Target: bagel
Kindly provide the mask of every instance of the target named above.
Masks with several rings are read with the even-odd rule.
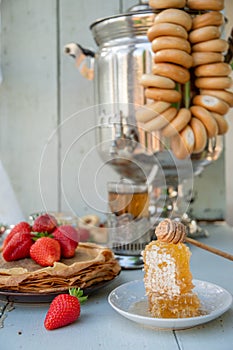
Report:
[[[229,109],[229,105],[225,102],[217,97],[205,95],[196,95],[193,99],[193,104],[201,106],[212,112],[213,112],[217,113],[221,115],[225,115],[228,111]]]
[[[207,41],[220,38],[221,34],[220,28],[216,26],[205,26],[207,27],[202,27],[194,30],[190,32],[189,36],[189,40],[191,44],[195,44],[201,42]]]
[[[136,117],[137,122],[140,122],[145,123],[156,117],[170,107],[171,104],[167,102],[162,101],[158,101],[144,106],[137,110],[135,115]]]
[[[157,63],[164,63],[162,62],[169,63],[174,63],[179,65],[183,67],[188,69],[189,68],[192,66],[192,62],[193,60],[191,55],[184,51],[175,49],[166,49],[158,51],[154,55],[154,62]]]
[[[207,143],[207,134],[206,129],[203,123],[198,119],[194,117],[192,117],[190,121],[190,127],[192,128],[194,135],[195,142],[194,145],[193,154],[202,152],[205,148]]]
[[[174,89],[175,87],[175,82],[169,78],[151,74],[143,74],[140,81],[140,84],[145,87],[155,87],[169,89]]]
[[[224,22],[224,17],[220,12],[216,11],[211,11],[200,15],[194,16],[193,20],[192,21],[192,30],[207,26],[221,26]]]
[[[224,118],[223,116],[216,113],[212,113],[212,115],[216,121],[218,126],[218,135],[222,135],[226,133],[227,132],[229,127],[228,123]]]
[[[195,80],[195,86],[200,89],[211,89],[214,87],[219,90],[224,89],[222,90],[230,88],[232,84],[232,80],[231,77],[200,77]]]
[[[231,66],[229,64],[222,62],[217,62],[217,63],[202,65],[198,66],[195,70],[194,72],[196,77],[207,76],[229,76],[232,70]]]
[[[87,226],[91,227],[95,226],[99,226],[100,222],[100,220],[98,216],[97,215],[93,215],[89,214],[91,215],[86,215],[80,218],[79,226],[81,227],[85,227]]]
[[[177,83],[184,84],[190,80],[190,74],[189,70],[177,65],[168,63],[156,63],[152,68],[153,75],[154,74],[156,74],[167,77],[177,82]]]
[[[168,125],[163,128],[161,132],[162,136],[169,137],[173,136],[174,135],[183,129],[189,122],[191,118],[191,113],[188,109],[184,108],[181,108],[178,112],[176,116],[174,118]]]
[[[200,66],[198,65],[203,65],[212,63],[223,62],[224,58],[224,57],[221,53],[213,52],[194,52],[192,53],[193,63],[193,67]]]
[[[149,41],[153,41],[156,37],[165,36],[167,35],[168,36],[180,37],[186,39],[188,38],[188,34],[186,30],[181,26],[176,24],[168,23],[157,23],[159,24],[155,24],[148,29],[147,34]]]
[[[163,101],[172,103],[179,102],[181,99],[181,93],[175,90],[169,89],[150,88],[146,88],[145,91],[145,97],[151,99],[159,101]]]
[[[154,9],[158,9],[173,8],[183,8],[186,4],[186,0],[149,0],[149,6]]]
[[[208,137],[210,137],[211,138],[216,136],[218,132],[218,126],[216,121],[213,117],[211,113],[203,107],[194,105],[190,107],[190,110],[193,116],[200,120],[204,125],[206,129]]]
[[[176,115],[177,113],[177,109],[174,107],[170,107],[164,112],[152,120],[148,122],[143,125],[143,129],[146,131],[150,132],[159,130],[166,126]]]
[[[195,52],[227,52],[229,45],[227,41],[223,39],[214,39],[207,41],[198,43],[192,46],[192,51]]]
[[[180,133],[176,135],[171,138],[171,148],[176,158],[180,159],[184,159],[188,157],[193,151],[195,142],[195,139],[194,134],[192,129],[188,124]]]
[[[162,37],[155,38],[152,42],[152,51],[155,52],[165,49],[178,49],[186,52],[189,53],[191,52],[191,47],[190,43],[186,39],[178,37],[170,36],[160,36]]]
[[[200,91],[201,95],[205,95],[212,96],[216,97],[224,101],[231,107],[233,107],[233,92],[224,90],[219,90],[205,89],[201,89]]]
[[[189,9],[198,10],[207,10],[220,11],[224,9],[224,0],[187,0],[187,6]]]
[[[170,23],[177,24],[182,26],[188,31],[191,29],[192,25],[192,19],[190,15],[182,10],[171,8],[168,9],[163,11],[162,11],[158,14],[157,14],[155,18],[154,23]]]

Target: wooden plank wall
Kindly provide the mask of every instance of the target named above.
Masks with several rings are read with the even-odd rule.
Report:
[[[116,178],[116,174],[110,169],[102,166],[102,162],[95,148],[93,101],[93,83],[81,77],[72,59],[64,54],[64,45],[73,41],[97,50],[88,27],[95,19],[121,13],[137,2],[130,0],[43,0],[39,1],[29,0],[2,0],[1,6],[2,18],[1,49],[1,61],[4,80],[0,88],[0,156],[9,176],[23,212],[26,218],[31,212],[45,209],[54,210],[70,210],[81,216],[87,213],[105,211],[106,199],[106,180]],[[193,207],[194,214],[202,218],[213,218],[222,219],[225,214],[225,191],[224,178],[225,164],[223,155],[215,164],[211,165],[195,183],[198,199]],[[231,0],[225,1],[231,4]]]
[[[1,54],[3,82],[0,88],[0,138],[1,142],[0,153],[1,159],[7,171],[21,207],[26,217],[32,211],[42,208],[40,195],[39,174],[41,154],[49,136],[56,126],[58,121],[57,110],[58,101],[57,88],[57,20],[56,16],[57,4],[55,0],[47,1],[38,1],[28,0],[22,1],[8,0],[1,3],[2,24],[1,43]],[[57,184],[58,150],[57,137],[55,137],[53,148],[53,160],[47,169],[54,181],[50,185],[49,205],[56,205],[58,198]]]

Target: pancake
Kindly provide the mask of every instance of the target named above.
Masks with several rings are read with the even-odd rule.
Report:
[[[80,288],[84,289],[102,281],[109,281],[118,275],[121,269],[111,250],[93,243],[79,243],[75,256],[69,259],[63,259],[59,262],[55,262],[53,266],[44,268],[39,265],[30,258],[23,259],[11,262],[6,262],[0,254],[0,290],[34,293],[45,293],[65,291],[72,287]]]

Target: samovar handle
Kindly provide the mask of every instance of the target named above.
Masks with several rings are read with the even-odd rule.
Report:
[[[93,80],[94,76],[94,68],[95,52],[92,51],[88,49],[84,48],[79,44],[75,43],[68,43],[64,48],[64,52],[69,55],[75,59],[76,65],[80,72],[82,76],[83,76],[89,80]]]

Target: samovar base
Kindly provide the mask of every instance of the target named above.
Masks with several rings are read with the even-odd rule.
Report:
[[[115,254],[115,257],[122,269],[129,270],[142,269],[144,265],[142,256],[140,255],[134,256],[136,255],[123,255]]]

